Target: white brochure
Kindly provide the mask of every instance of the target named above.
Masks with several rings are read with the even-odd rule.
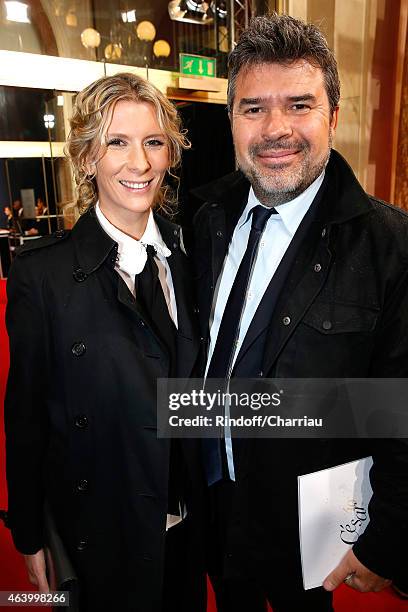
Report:
[[[300,545],[302,562],[303,580],[305,590],[321,586],[325,578],[336,566],[364,531],[369,521],[368,506],[372,493],[369,477],[369,471],[372,464],[372,457],[359,460],[298,477],[299,523]]]

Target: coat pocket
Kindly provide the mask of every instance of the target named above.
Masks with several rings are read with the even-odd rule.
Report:
[[[380,311],[379,308],[352,303],[338,302],[315,302],[303,318],[302,323],[325,335],[348,333],[367,333],[372,332],[375,328]]]

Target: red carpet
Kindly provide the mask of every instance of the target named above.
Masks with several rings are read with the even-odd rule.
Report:
[[[14,550],[9,532],[0,521],[0,590],[33,590],[32,585],[27,581],[23,558],[18,554]],[[3,419],[3,401],[7,374],[9,363],[8,340],[6,332],[4,320],[6,300],[5,281],[0,279],[0,406],[1,425],[0,430],[0,509],[7,509],[7,499],[5,481],[5,459],[4,442]],[[5,607],[1,610],[15,610],[15,608]],[[37,608],[40,610],[46,608]]]
[[[343,585],[335,592],[335,612],[408,612],[408,603],[401,600],[389,589],[379,594],[360,594]],[[23,559],[19,554],[14,551],[9,533],[1,523],[0,528],[0,590],[33,590],[26,577]],[[5,282],[0,279],[0,403],[2,408],[9,361],[8,348],[8,342],[4,322],[4,314],[6,301]],[[5,481],[4,434],[2,425],[0,431],[0,508],[7,508]],[[208,612],[216,612],[215,603],[212,591],[210,586],[208,601]],[[15,610],[15,608],[5,607],[1,610]],[[1,407],[1,423],[3,422]],[[47,608],[34,608],[40,610]]]

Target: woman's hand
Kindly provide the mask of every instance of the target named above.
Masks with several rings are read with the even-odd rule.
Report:
[[[37,553],[30,555],[24,555],[24,557],[28,573],[29,580],[32,584],[37,586],[40,593],[49,593],[50,590],[46,575],[46,566],[45,561],[44,550],[40,549]]]

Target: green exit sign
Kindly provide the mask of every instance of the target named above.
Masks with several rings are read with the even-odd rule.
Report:
[[[216,77],[216,59],[203,56],[185,54],[181,53],[180,56],[180,73],[187,75],[201,76],[206,77]]]

